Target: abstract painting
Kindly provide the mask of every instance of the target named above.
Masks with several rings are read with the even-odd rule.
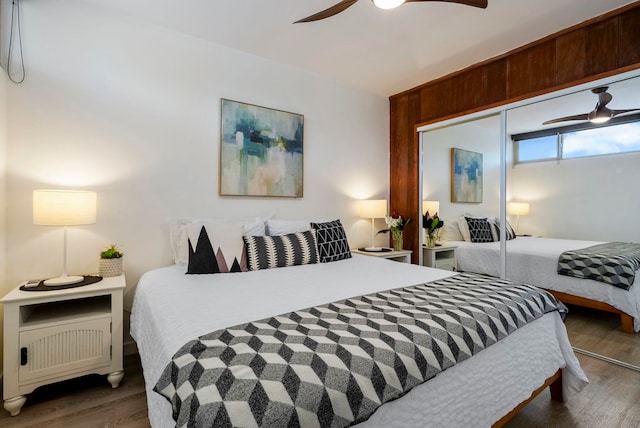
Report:
[[[451,202],[478,203],[482,202],[483,196],[483,154],[460,149],[452,148],[451,151]]]
[[[304,119],[303,115],[288,112],[230,100],[221,99],[221,129],[219,194],[225,196],[242,196],[287,197],[299,198],[303,196],[303,151]]]

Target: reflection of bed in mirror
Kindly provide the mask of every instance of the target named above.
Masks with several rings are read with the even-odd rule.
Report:
[[[586,248],[603,242],[545,238],[521,237],[507,242],[507,278],[547,289],[560,300],[566,303],[578,305],[620,314],[621,318],[622,330],[628,333],[640,330],[640,286],[638,285],[640,273],[636,272],[634,284],[627,290],[594,280],[561,275],[557,273],[558,258],[563,251]],[[500,276],[500,242],[476,243],[465,241],[450,241],[449,244],[457,245],[456,260],[458,270]]]
[[[230,274],[204,275],[185,275],[185,266],[176,265],[147,272],[138,283],[132,317],[132,333],[138,345],[144,370],[150,421],[154,427],[175,426],[170,403],[154,391],[153,387],[173,355],[186,341],[214,330],[322,303],[401,286],[409,286],[443,278],[458,277],[455,273],[358,255],[350,259],[334,262]],[[586,379],[571,349],[562,320],[558,312],[551,312],[518,329],[500,341],[417,386],[401,397],[383,404],[362,426],[422,426],[426,419],[440,426],[468,425],[499,426],[522,407],[518,404],[529,400],[547,386],[552,385],[552,396],[556,397],[562,383],[564,392],[580,389]],[[330,391],[331,402],[341,404],[341,395]],[[330,356],[335,363],[330,366],[338,366],[337,356]],[[342,411],[350,414],[348,405]]]

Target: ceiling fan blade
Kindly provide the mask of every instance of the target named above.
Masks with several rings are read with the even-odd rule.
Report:
[[[469,6],[481,8],[485,9],[488,5],[488,0],[405,0],[406,3],[411,2],[419,2],[430,1],[447,2],[456,3]]]
[[[307,17],[299,20],[293,23],[299,23],[310,22],[324,19],[335,15],[343,11],[351,6],[357,2],[357,0],[342,0],[342,1],[322,11]]]
[[[615,110],[611,110],[612,112],[612,117],[617,115],[627,113],[629,112],[640,111],[640,108],[636,108],[638,109],[629,109]]]
[[[560,122],[567,121],[584,120],[588,120],[588,114],[586,113],[577,115],[563,117],[550,120],[543,122],[543,125]]]
[[[607,92],[600,92],[602,93],[598,93],[598,105],[599,107],[603,107],[607,105],[613,98],[612,95]]]

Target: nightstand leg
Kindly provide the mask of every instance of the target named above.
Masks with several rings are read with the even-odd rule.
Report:
[[[26,401],[26,396],[17,396],[4,400],[4,408],[9,412],[11,416],[17,416],[20,412],[22,408]]]
[[[124,376],[124,372],[122,371],[119,371],[111,373],[107,376],[107,379],[114,389],[118,387],[120,383]]]

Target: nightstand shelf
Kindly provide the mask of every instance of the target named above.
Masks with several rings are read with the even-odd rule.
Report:
[[[429,247],[423,246],[423,262],[424,266],[432,267],[445,270],[456,270],[456,256],[455,254],[457,246],[441,245],[443,246]]]
[[[81,287],[47,291],[23,291],[17,287],[0,300],[4,305],[4,408],[14,416],[19,414],[28,394],[40,386],[93,373],[106,374],[113,388],[117,388],[124,375],[122,361],[123,311],[123,291],[126,285],[124,275],[106,278],[99,282]]]
[[[353,253],[380,258],[388,259],[400,262],[411,263],[411,258],[412,250],[397,250],[374,252],[370,252],[362,250],[356,249],[352,249],[351,252]]]

